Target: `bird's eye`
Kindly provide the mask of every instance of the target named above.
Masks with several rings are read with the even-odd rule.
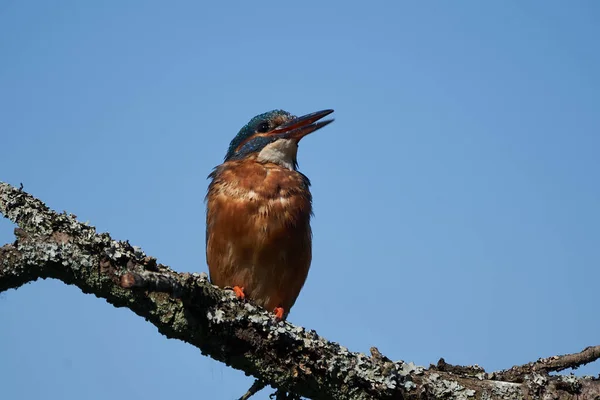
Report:
[[[261,133],[265,133],[269,131],[270,127],[268,122],[261,122],[258,126],[256,130],[256,132]]]

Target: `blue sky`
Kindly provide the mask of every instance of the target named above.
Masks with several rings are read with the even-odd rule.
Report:
[[[600,115],[599,3],[590,1],[416,2],[260,2],[223,3],[136,1],[72,2],[8,1],[0,3],[0,129],[1,135],[0,180],[24,187],[56,210],[66,210],[118,239],[126,239],[179,271],[207,271],[204,255],[204,197],[211,168],[220,163],[231,138],[254,115],[279,107],[298,115],[326,108],[335,108],[335,123],[303,140],[299,154],[300,170],[311,178],[314,198],[314,253],[311,274],[288,320],[361,352],[375,345],[389,357],[428,365],[443,357],[452,364],[479,364],[489,371],[599,344],[600,321],[597,317],[600,250]],[[127,310],[117,308],[56,281],[43,281],[0,295],[0,374],[6,399],[103,399],[196,397],[230,399],[243,394],[253,379],[203,356],[192,346],[162,337],[154,327]],[[0,220],[0,243],[13,241],[12,223]],[[598,374],[598,365],[590,365],[577,373]]]

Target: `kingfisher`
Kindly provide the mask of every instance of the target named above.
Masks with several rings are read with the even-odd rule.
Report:
[[[209,176],[211,180],[206,197],[206,258],[212,283],[223,288],[232,288],[239,299],[247,298],[256,304],[274,312],[277,320],[285,319],[304,285],[312,260],[312,234],[310,224],[312,213],[312,198],[309,179],[298,170],[297,154],[299,141],[307,135],[331,123],[334,119],[319,121],[334,111],[329,109],[297,117],[283,110],[274,110],[256,116],[247,123],[231,141],[223,163],[217,166]]]

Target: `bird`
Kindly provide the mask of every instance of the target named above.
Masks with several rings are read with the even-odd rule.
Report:
[[[211,283],[219,287],[232,289],[238,299],[246,299],[272,312],[277,320],[286,319],[306,280],[312,259],[312,235],[310,220],[313,214],[309,179],[298,170],[297,153],[299,140],[331,123],[333,119],[321,120],[335,110],[328,109],[297,117],[284,110],[274,110],[255,116],[245,125],[231,141],[223,163],[215,167],[209,177],[210,181],[206,197],[206,259]]]

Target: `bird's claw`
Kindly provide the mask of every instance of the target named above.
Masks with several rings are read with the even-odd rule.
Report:
[[[237,299],[241,300],[245,299],[244,287],[234,286],[233,289]]]
[[[284,309],[281,307],[277,307],[274,309],[275,319],[279,321],[280,321],[283,319],[284,313]]]

